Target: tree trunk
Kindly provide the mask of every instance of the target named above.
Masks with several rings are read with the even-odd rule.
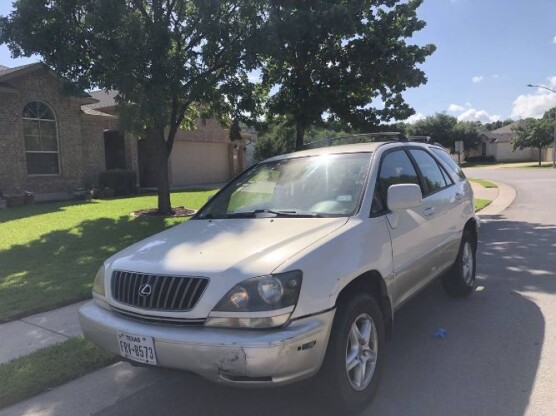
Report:
[[[542,147],[539,146],[538,151],[539,149],[538,164],[540,168],[542,165]]]
[[[151,146],[152,152],[151,156],[153,161],[153,167],[155,168],[158,199],[158,213],[165,215],[171,214],[171,208],[170,191],[168,171],[168,165],[169,153],[167,150],[164,134],[164,127],[153,127],[147,129],[147,137],[146,139],[151,141]]]
[[[300,120],[296,120],[296,151],[302,150],[304,142],[304,138],[306,127],[304,122]]]

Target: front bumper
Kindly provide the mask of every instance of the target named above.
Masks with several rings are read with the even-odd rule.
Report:
[[[79,320],[85,336],[100,347],[116,355],[120,354],[119,345],[116,333],[120,331],[136,335],[153,337],[159,366],[190,371],[212,381],[231,384],[241,384],[274,385],[290,383],[309,377],[317,373],[323,361],[335,311],[331,310],[310,317],[292,321],[286,328],[264,330],[228,329],[201,327],[184,327],[160,324],[143,323],[113,313],[100,307],[93,302],[89,302],[79,309]]]

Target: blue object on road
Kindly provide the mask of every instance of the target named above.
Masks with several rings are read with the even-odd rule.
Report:
[[[432,335],[433,338],[438,338],[443,339],[447,337],[447,329],[443,328],[438,328]]]

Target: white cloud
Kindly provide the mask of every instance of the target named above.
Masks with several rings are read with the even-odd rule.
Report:
[[[417,122],[426,118],[422,113],[416,113],[404,121],[409,124],[413,124]]]
[[[556,36],[555,36],[552,41],[553,44],[556,44]]]
[[[542,93],[538,92],[534,94],[522,95],[518,96],[514,102],[514,105],[511,117],[520,119],[529,117],[538,118],[542,117],[545,111],[556,106],[556,95],[546,91],[546,93]]]
[[[479,76],[473,76],[472,78],[472,82],[474,83],[478,83],[482,81],[484,77],[481,75],[477,75]]]
[[[501,120],[501,116],[497,115],[491,115],[487,112],[483,110],[479,110],[472,108],[470,108],[458,116],[458,121],[473,121],[473,122],[477,121],[483,123],[493,122]]]
[[[513,103],[512,118],[518,118],[518,119],[531,117],[535,118],[539,118],[543,116],[544,112],[556,106],[556,93],[553,93],[543,88],[537,88],[536,91],[530,94],[523,94],[517,97]],[[556,76],[547,77],[548,83],[547,88],[556,88]]]
[[[464,111],[465,111],[465,107],[455,104],[450,104],[448,108],[448,112],[456,113],[460,113]]]
[[[499,78],[499,74],[493,74],[492,77],[496,79],[497,78]]]

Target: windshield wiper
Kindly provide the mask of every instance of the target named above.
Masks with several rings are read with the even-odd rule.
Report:
[[[271,214],[277,217],[286,217],[309,218],[314,218],[323,217],[319,213],[311,212],[303,212],[291,210],[282,210],[260,209],[256,210],[230,213],[226,215],[226,218],[253,218],[260,214]]]

